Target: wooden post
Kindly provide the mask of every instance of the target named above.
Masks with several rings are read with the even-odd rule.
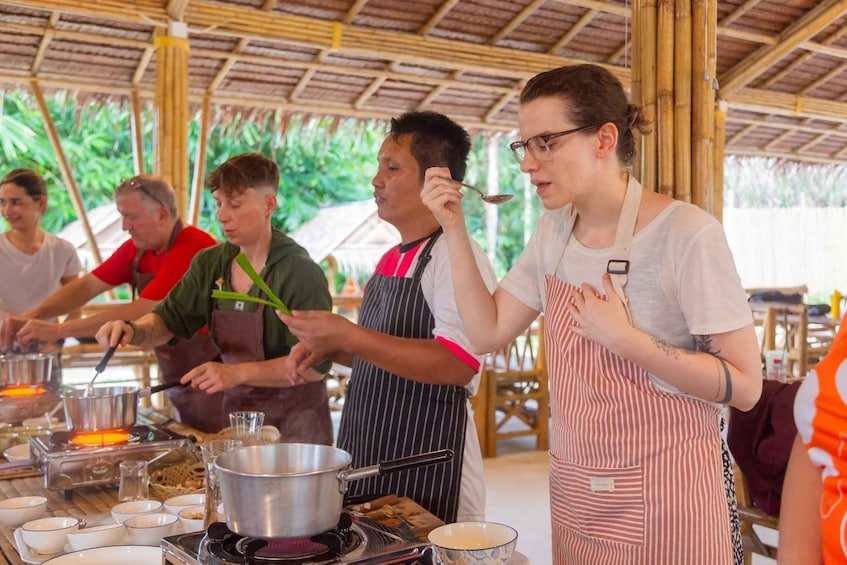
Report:
[[[188,50],[187,25],[182,22],[169,21],[167,35],[160,35],[155,38],[156,70],[156,106],[157,116],[156,173],[171,183],[176,193],[177,209],[180,216],[185,218],[188,202],[188,188],[189,184],[187,143],[188,133]]]
[[[722,223],[724,173],[723,168],[725,152],[727,103],[723,101],[719,101],[717,107],[715,114],[714,157],[714,187],[712,203],[712,214]]]
[[[130,128],[131,128],[134,171],[136,175],[144,174],[146,167],[144,159],[143,142],[142,105],[137,87],[132,92],[130,100]]]
[[[640,0],[636,4],[640,7],[639,22],[639,43],[636,47],[639,51],[638,62],[641,66],[641,103],[645,119],[653,125],[649,133],[644,136],[641,182],[644,188],[648,190],[656,190],[657,182],[658,148],[656,126],[656,94],[657,82],[656,78],[657,40],[657,13],[656,0]]]
[[[210,120],[211,107],[211,99],[208,94],[203,97],[203,102],[201,114],[200,130],[198,136],[198,142],[194,166],[194,178],[192,184],[188,217],[188,222],[193,225],[196,225],[199,219],[199,212],[202,199],[202,191],[204,186],[205,172],[206,168],[205,165],[208,142],[207,143]]]
[[[675,15],[674,0],[659,0],[657,20],[657,58],[656,62],[657,76],[657,117],[656,132],[658,140],[658,180],[655,189],[659,192],[670,196],[674,196],[674,172],[675,168],[674,125],[675,120],[674,79]]]
[[[690,0],[675,0],[675,11],[674,90],[675,111],[674,116],[674,198],[691,203],[691,98],[692,94],[691,13]]]
[[[36,80],[30,80],[30,86],[39,107],[45,125],[45,129],[57,159],[61,174],[69,194],[72,205],[81,223],[94,259],[98,265],[103,262],[97,242],[93,234],[87,215],[82,197],[63,150],[59,136],[40,88]]]

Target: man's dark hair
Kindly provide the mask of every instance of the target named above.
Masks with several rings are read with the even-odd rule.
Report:
[[[232,157],[220,165],[207,176],[206,185],[212,193],[220,190],[227,195],[243,193],[248,188],[260,189],[264,188],[271,189],[275,194],[278,189],[280,176],[277,164],[272,160],[258,152],[249,152]]]
[[[404,135],[411,135],[411,153],[419,165],[422,179],[428,167],[449,167],[453,179],[460,181],[464,179],[467,158],[471,147],[471,140],[464,128],[443,114],[427,111],[412,111],[391,120],[389,135],[395,140]]]

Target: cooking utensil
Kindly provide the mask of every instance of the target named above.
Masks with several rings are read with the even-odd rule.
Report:
[[[94,376],[89,383],[86,392],[89,396],[94,394],[94,383],[96,379],[105,369],[109,361],[112,357],[117,349],[118,345],[116,345],[109,347],[100,362],[96,365]]]
[[[0,386],[37,385],[49,385],[51,376],[54,356],[52,353],[23,353],[19,354],[11,353],[0,355]]]
[[[377,465],[356,469],[348,469],[353,457],[346,451],[326,445],[283,443],[239,448],[219,455],[214,464],[220,486],[227,526],[234,532],[246,536],[266,539],[308,537],[335,527],[339,518],[348,482],[375,475],[415,468],[450,461],[454,453],[449,450],[440,450],[399,459],[381,462]]]
[[[62,399],[68,428],[75,431],[102,431],[130,427],[136,423],[138,400],[167,389],[178,386],[184,386],[179,381],[145,388],[126,386],[95,387],[90,395],[88,389],[70,391],[62,395]]]
[[[486,194],[479,189],[469,184],[453,179],[446,179],[448,180],[452,180],[464,187],[476,192],[484,202],[496,205],[502,204],[512,199],[514,195],[512,194],[500,194],[492,195]]]

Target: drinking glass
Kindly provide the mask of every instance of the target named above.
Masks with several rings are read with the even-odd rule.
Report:
[[[262,443],[261,436],[265,413],[257,411],[235,411],[229,413],[229,417],[233,439],[240,439],[244,446],[258,445]]]
[[[120,478],[118,500],[122,502],[137,500],[143,500],[148,498],[148,464],[146,460],[128,460],[119,462]]]
[[[211,523],[222,520],[223,516],[219,516],[218,508],[222,501],[220,493],[220,488],[214,464],[218,456],[243,446],[241,440],[235,439],[215,439],[206,441],[200,445],[203,460],[206,472],[206,488],[204,518],[204,528],[208,528]]]

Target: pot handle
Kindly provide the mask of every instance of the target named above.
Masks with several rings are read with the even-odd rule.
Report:
[[[346,491],[346,482],[352,481],[375,475],[395,472],[435,464],[450,462],[454,456],[454,452],[449,449],[443,449],[421,454],[386,461],[382,461],[378,464],[362,468],[339,472],[339,477],[341,484],[342,493]]]
[[[172,388],[179,386],[187,386],[178,381],[177,381],[175,382],[157,385],[147,388],[141,389],[139,392],[139,398],[144,398],[156,393]]]

